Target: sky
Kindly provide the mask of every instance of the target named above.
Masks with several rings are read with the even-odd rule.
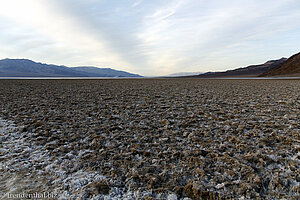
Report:
[[[147,76],[157,76],[180,72],[196,72],[219,71],[266,62],[268,60],[288,57],[300,51],[300,0],[294,0],[137,0],[0,0],[0,59],[9,58],[25,58],[44,63],[71,66],[89,66],[106,67],[136,73]]]

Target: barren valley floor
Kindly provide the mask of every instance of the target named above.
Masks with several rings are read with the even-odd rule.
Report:
[[[123,79],[107,80],[0,80],[0,184],[3,199],[7,198],[6,194],[52,192],[56,198],[65,199],[152,199],[266,199],[298,199],[300,194],[300,80],[211,80],[189,79]]]

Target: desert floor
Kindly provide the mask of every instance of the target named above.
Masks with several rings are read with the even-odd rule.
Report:
[[[2,199],[6,199],[8,194],[50,192],[58,199],[209,199],[300,199],[300,80],[211,80],[189,79],[107,79],[105,80],[0,80],[0,188]]]

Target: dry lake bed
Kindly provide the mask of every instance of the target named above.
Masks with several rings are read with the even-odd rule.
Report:
[[[300,199],[300,80],[211,80],[189,79],[120,79],[112,80],[0,80],[0,182],[1,200],[20,195],[45,194],[56,199],[186,199]]]

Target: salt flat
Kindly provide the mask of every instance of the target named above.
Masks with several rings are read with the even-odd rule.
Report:
[[[189,79],[106,79],[104,80],[0,80],[0,101],[1,133],[0,159],[1,163],[0,174],[1,189],[5,194],[9,192],[53,192],[60,199],[70,198],[89,199],[143,199],[188,199],[222,199],[226,198],[243,199],[298,199],[300,194],[300,80],[211,80]]]

